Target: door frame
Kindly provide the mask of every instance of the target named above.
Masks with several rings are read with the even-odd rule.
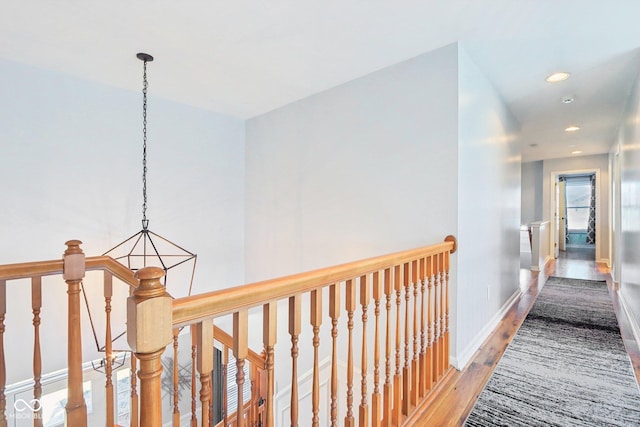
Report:
[[[622,277],[622,272],[620,255],[622,250],[621,244],[622,240],[621,231],[621,176],[620,153],[620,143],[617,143],[614,153],[610,158],[611,183],[610,192],[610,200],[609,204],[610,210],[610,222],[611,226],[610,235],[610,254],[609,259],[612,279],[617,288],[619,287]]]
[[[559,176],[564,175],[585,175],[594,173],[596,176],[596,231],[595,258],[596,263],[601,259],[601,219],[603,207],[601,205],[600,189],[602,184],[601,177],[600,168],[594,168],[592,169],[586,169],[559,171],[554,171],[550,173],[550,189],[549,187],[550,200],[549,207],[550,205],[549,217],[554,226],[550,228],[550,253],[557,254],[556,248],[558,247],[558,234],[555,225],[556,213],[558,209],[556,197],[556,186]]]

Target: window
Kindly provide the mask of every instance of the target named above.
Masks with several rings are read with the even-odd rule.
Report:
[[[51,393],[43,395],[40,400],[40,404],[42,408],[42,423],[44,427],[55,427],[64,425],[66,412],[65,408],[67,400],[68,390],[65,388]],[[87,410],[87,414],[92,413],[92,385],[91,381],[83,381],[83,392]]]
[[[589,211],[591,192],[590,177],[568,177],[566,181],[566,197],[567,219],[567,226],[570,231],[575,231],[586,232],[588,228]]]

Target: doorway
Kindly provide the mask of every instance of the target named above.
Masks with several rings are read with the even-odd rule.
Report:
[[[553,193],[552,215],[554,222],[552,229],[553,252],[557,259],[560,255],[567,259],[595,261],[599,259],[599,247],[597,243],[600,233],[598,207],[600,178],[599,170],[581,170],[579,171],[553,172],[552,177]]]

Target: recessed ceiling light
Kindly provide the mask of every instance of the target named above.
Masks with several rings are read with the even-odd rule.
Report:
[[[569,104],[574,102],[575,101],[575,97],[571,96],[566,96],[562,98],[562,102],[566,104]]]
[[[575,132],[581,129],[579,128],[581,127],[573,125],[566,128],[565,129],[566,132]]]
[[[551,74],[546,78],[546,81],[550,83],[554,83],[563,81],[567,79],[571,76],[571,74],[567,72],[555,72]]]
[[[567,146],[570,148],[572,148],[577,146],[577,144],[572,144]]]
[[[574,150],[576,151],[572,151],[571,154],[576,155],[576,154],[580,154],[583,152],[580,150]]]

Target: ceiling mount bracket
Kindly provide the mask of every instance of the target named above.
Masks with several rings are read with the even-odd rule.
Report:
[[[136,57],[141,60],[145,62],[150,62],[154,60],[153,56],[150,55],[146,53],[137,53]]]

